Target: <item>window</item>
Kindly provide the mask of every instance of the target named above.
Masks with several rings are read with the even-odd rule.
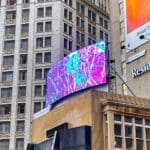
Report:
[[[51,61],[51,52],[46,52],[44,55],[44,62],[46,63],[50,63]]]
[[[109,34],[105,33],[105,37],[103,38],[105,38],[105,42],[108,43],[108,35]]]
[[[72,41],[69,41],[69,50],[72,51]]]
[[[34,113],[35,113],[41,110],[41,102],[35,102],[34,105]]]
[[[42,86],[40,85],[36,85],[34,91],[34,95],[37,96],[42,96]]]
[[[88,24],[88,32],[91,33],[92,29],[91,28],[91,24]]]
[[[43,38],[41,37],[39,38],[37,38],[36,41],[36,48],[42,48],[43,46]]]
[[[43,22],[38,22],[37,25],[37,31],[38,33],[42,33],[43,31]]]
[[[76,17],[76,22],[77,26],[80,26],[80,18],[78,17]]]
[[[7,115],[11,113],[11,105],[9,104],[3,104],[5,105],[0,105],[0,115]]]
[[[1,91],[1,98],[8,98],[12,97],[12,87],[8,88],[2,88]]]
[[[52,15],[52,7],[46,7],[46,15],[47,17],[51,17]]]
[[[69,35],[72,36],[72,28],[73,27],[69,26]]]
[[[11,35],[15,35],[15,25],[11,25],[13,26],[5,26],[5,35],[7,36]]]
[[[28,48],[28,39],[21,39],[21,41],[20,48],[24,50],[27,50]]]
[[[44,8],[38,8],[37,11],[37,17],[44,17]]]
[[[64,33],[67,33],[67,25],[68,24],[64,23]]]
[[[25,81],[27,77],[27,71],[25,70],[20,70],[19,73],[19,80],[21,81]]]
[[[29,19],[29,9],[23,9],[22,12],[22,18],[24,21],[28,21]]]
[[[100,40],[103,40],[103,32],[104,31],[100,30]]]
[[[8,21],[12,21],[16,19],[16,11],[7,11],[6,14],[6,20]]]
[[[96,29],[93,25],[92,29],[93,27],[93,33],[92,33],[95,37],[96,33]]]
[[[44,71],[44,77],[46,80],[48,72],[50,69],[49,68],[45,68]]]
[[[64,48],[67,49],[67,43],[68,43],[66,38],[64,38]]]
[[[23,150],[24,148],[24,139],[16,139],[16,150]]]
[[[24,114],[25,112],[25,103],[18,103],[17,109],[17,113],[20,114]]]
[[[103,26],[103,18],[101,17],[99,17],[99,22],[100,26],[104,27]]]
[[[23,5],[24,4],[28,4],[29,2],[29,0],[22,0]]]
[[[52,22],[50,20],[49,22],[45,22],[45,32],[51,32],[52,28]]]
[[[14,64],[14,56],[4,56],[3,59],[3,66],[5,67],[9,67],[7,66],[12,67]]]
[[[16,131],[19,132],[23,132],[24,130],[24,128],[25,124],[24,126],[25,122],[24,120],[20,121],[21,120],[17,121]]]
[[[19,97],[26,96],[26,87],[24,86],[20,87],[19,86],[18,95]]]
[[[4,41],[4,50],[9,51],[10,50],[14,50],[15,48],[15,41],[13,40],[9,40],[11,41]]]
[[[51,37],[45,37],[45,47],[50,47],[51,45]]]
[[[11,71],[7,72],[3,72],[2,75],[2,81],[5,82],[12,82],[13,80],[13,72]]]
[[[7,0],[7,5],[15,5],[16,4],[16,0]]]
[[[42,79],[42,69],[36,69],[35,72],[35,79],[38,80],[38,79]]]
[[[28,34],[29,30],[29,25],[27,24],[22,24],[21,31],[22,34]]]
[[[81,28],[84,29],[84,20],[81,19]]]
[[[121,119],[121,115],[115,114],[114,115],[114,119],[115,123],[114,124],[114,128],[115,142],[115,148],[117,148],[121,149],[122,147],[122,128]]]
[[[23,64],[21,65],[26,64],[27,64],[27,54],[24,54],[20,55],[20,64]]]
[[[83,16],[85,13],[85,6],[81,4],[78,2],[77,2],[76,6],[78,7],[76,8],[78,13],[82,14]]]
[[[104,28],[107,29],[108,29],[108,23],[105,19],[104,21]]]
[[[38,64],[42,63],[42,53],[37,53],[36,56],[36,63],[40,63]]]
[[[3,150],[8,150],[9,148],[9,140],[3,139],[1,139],[0,142],[0,148]]]
[[[84,43],[85,41],[85,37],[84,34],[81,34],[81,43],[85,44]]]
[[[64,18],[66,18],[67,20],[68,16],[68,10],[66,9],[64,9]]]
[[[0,133],[10,132],[10,122],[0,122]]]
[[[69,12],[69,20],[72,21],[72,12]]]

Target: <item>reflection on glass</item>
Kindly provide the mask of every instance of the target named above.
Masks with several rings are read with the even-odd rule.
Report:
[[[150,126],[150,120],[146,119],[145,122],[145,124]]]
[[[114,131],[115,135],[117,135],[121,136],[121,124],[114,124]]]
[[[147,141],[147,150],[150,150],[150,141]]]
[[[122,148],[122,138],[120,137],[115,137],[115,148]]]
[[[138,124],[142,124],[142,119],[138,118],[135,118],[135,123]]]
[[[132,126],[129,125],[125,125],[125,136],[128,137],[132,137]]]
[[[136,138],[142,138],[142,127],[136,127]]]
[[[128,116],[125,116],[125,122],[130,123],[132,123],[132,117]]]
[[[131,150],[132,148],[132,139],[130,138],[126,138],[126,150]]]
[[[117,121],[121,121],[121,115],[115,114],[114,115],[114,120]]]
[[[150,128],[146,128],[146,139],[150,140]]]
[[[136,150],[143,150],[143,141],[138,139],[136,141]]]

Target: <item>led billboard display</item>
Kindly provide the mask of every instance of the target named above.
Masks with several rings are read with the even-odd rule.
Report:
[[[142,40],[139,38],[141,35],[145,35],[149,36],[150,30],[150,0],[125,0],[125,8],[126,15],[125,19],[126,25],[126,46],[128,50],[131,50],[137,47],[146,42],[146,40]]]
[[[106,79],[105,58],[105,44],[104,42],[100,42],[86,47],[72,53],[54,65],[52,67],[48,73],[47,80],[47,88],[46,101],[46,105],[51,104],[57,101],[66,96],[84,89],[92,87],[98,85],[104,84],[106,83]]]

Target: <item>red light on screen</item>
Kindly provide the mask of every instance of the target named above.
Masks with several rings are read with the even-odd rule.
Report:
[[[150,0],[126,0],[126,9],[127,15],[126,13],[127,21],[127,33],[129,33],[141,26],[150,21]]]

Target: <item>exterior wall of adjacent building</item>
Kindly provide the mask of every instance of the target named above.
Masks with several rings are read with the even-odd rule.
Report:
[[[79,1],[81,0],[73,1],[64,1],[56,0],[58,1],[36,0],[17,0],[17,2],[12,5],[7,5],[7,0],[1,0],[0,13],[0,86],[0,125],[2,129],[0,132],[0,144],[6,142],[6,148],[9,144],[9,150],[13,150],[29,143],[31,139],[30,134],[30,126],[32,114],[40,110],[44,107],[44,98],[46,89],[45,82],[47,72],[51,66],[51,65],[71,52],[75,50],[96,42],[102,40],[109,41],[109,12],[108,1]],[[49,30],[45,30],[46,23],[49,23]],[[66,23],[67,29],[64,29],[64,23]],[[80,23],[77,24],[77,16]],[[12,15],[8,15],[11,11]],[[6,27],[7,28],[7,34],[6,35]],[[12,26],[12,29],[8,28]],[[46,13],[46,8],[48,12]]]
[[[150,107],[150,103],[149,99],[145,99],[134,97],[108,93],[91,90],[90,91],[81,93],[73,97],[68,98],[65,103],[50,111],[45,114],[35,118],[32,122],[32,143],[35,144],[39,143],[42,141],[47,139],[46,135],[46,131],[54,128],[64,123],[69,123],[69,128],[73,128],[86,125],[90,125],[92,128],[92,150],[96,150],[103,149],[101,150],[120,149],[125,150],[129,148],[135,150],[138,148],[143,149],[148,149],[150,146],[150,139],[149,135],[150,129],[150,115],[149,111]],[[128,145],[128,141],[132,143]],[[129,130],[126,128],[130,128]]]
[[[109,27],[113,27],[111,29],[112,57],[116,61],[115,66],[116,64],[116,70],[127,84],[132,91],[135,95],[136,96],[148,98],[150,97],[149,92],[149,80],[150,80],[148,71],[139,76],[135,78],[132,75],[132,71],[135,67],[135,69],[140,69],[144,64],[148,64],[149,62],[149,55],[150,44],[149,39],[145,40],[146,42],[138,47],[137,47],[131,51],[129,50],[125,44],[125,11],[125,1],[121,0],[113,0],[115,1],[110,1],[110,6],[111,4],[110,10],[111,26]],[[117,76],[117,93],[121,93],[127,95],[132,95],[128,88],[125,85]],[[137,59],[134,60],[128,63],[127,63],[129,59],[130,61],[132,56],[134,59],[136,54],[140,54],[143,53],[143,55]],[[145,34],[145,38],[150,38],[148,37]],[[146,50],[145,53],[142,51]],[[138,41],[134,41],[135,43]],[[145,39],[140,39],[143,40]]]

